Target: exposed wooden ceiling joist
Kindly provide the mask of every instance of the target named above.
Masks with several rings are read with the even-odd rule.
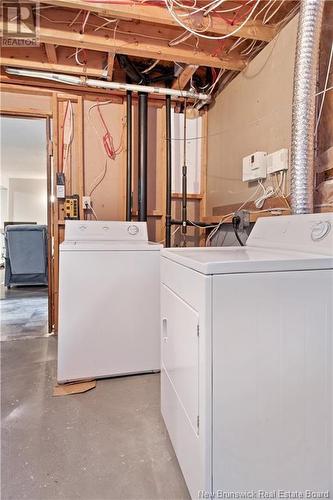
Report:
[[[87,54],[87,63],[84,67],[76,64],[75,59],[70,57],[73,53],[73,49],[66,47],[58,47],[57,52],[57,63],[50,63],[47,57],[44,53],[42,47],[35,47],[30,49],[24,48],[16,48],[14,53],[12,49],[2,48],[0,59],[0,66],[8,66],[38,70],[56,72],[77,75],[85,75],[93,77],[102,77],[104,74],[103,67],[105,64],[104,54],[100,53],[91,53]]]
[[[101,29],[96,31],[81,33],[64,23],[60,25],[41,18],[39,36],[40,42],[45,44],[62,45],[70,47],[109,53],[110,52],[145,58],[160,59],[167,61],[176,61],[182,63],[241,71],[245,66],[245,60],[238,55],[215,55],[210,43],[203,44],[200,48],[186,47],[182,45],[170,46],[164,41],[171,38],[169,31],[153,27],[149,31],[149,41],[147,41],[147,27],[135,25],[135,33],[131,22],[121,24],[121,31],[117,30],[117,36],[113,36],[112,32]],[[12,28],[8,22],[7,29],[15,29],[14,22]],[[143,36],[137,36],[141,29]],[[1,21],[0,30],[4,28]]]
[[[198,68],[198,66],[196,65],[187,65],[183,70],[178,77],[174,82],[172,86],[173,89],[182,90],[184,89],[191,78]]]
[[[160,25],[173,26],[179,26],[169,13],[166,8],[146,5],[128,5],[88,2],[81,0],[41,0],[41,3],[48,4],[53,6],[80,9],[97,13],[104,16],[122,19],[143,21]],[[271,41],[276,34],[276,30],[274,26],[263,25],[261,21],[249,21],[237,32],[237,36],[252,39],[264,41]],[[220,35],[224,35],[232,33],[236,27],[219,17],[211,16],[211,24],[209,28],[209,33]]]

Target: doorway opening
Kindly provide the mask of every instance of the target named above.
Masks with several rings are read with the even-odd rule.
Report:
[[[50,236],[50,162],[48,152],[48,144],[50,132],[50,118],[0,115],[1,143],[1,161],[0,186],[1,208],[0,218],[1,244],[0,269],[1,287],[0,296],[1,326],[1,340],[17,340],[29,337],[40,337],[50,334],[49,316]]]

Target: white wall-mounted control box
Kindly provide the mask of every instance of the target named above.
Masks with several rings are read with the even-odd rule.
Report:
[[[267,153],[260,151],[252,154],[248,156],[243,158],[243,176],[242,180],[245,182],[252,181],[260,179],[265,179],[267,175],[267,170],[266,163]]]
[[[289,162],[289,152],[287,148],[284,148],[277,151],[267,155],[267,174],[269,174],[285,170],[288,170]]]

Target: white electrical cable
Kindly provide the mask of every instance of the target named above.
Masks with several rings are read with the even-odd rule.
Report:
[[[169,13],[174,19],[178,24],[191,33],[196,36],[211,40],[222,40],[230,37],[235,35],[249,20],[261,0],[257,0],[253,8],[246,18],[241,24],[237,26],[237,28],[228,34],[221,36],[214,36],[206,35],[202,33],[194,31],[181,21],[178,16],[174,12],[172,6],[168,5],[170,0],[164,0]]]
[[[326,93],[328,89],[327,87],[331,69],[333,54],[333,43],[332,41],[329,59],[327,69],[325,80],[325,83],[323,91],[323,95],[320,106],[316,123],[314,135],[316,136],[318,132],[318,129],[321,117],[325,99]]]
[[[155,62],[149,66],[149,67],[142,71],[143,74],[149,73],[153,68],[155,68],[160,61],[161,60],[155,60]]]

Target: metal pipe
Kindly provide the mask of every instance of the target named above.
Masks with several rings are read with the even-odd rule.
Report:
[[[126,189],[126,220],[131,222],[132,216],[132,92],[127,90],[126,101],[126,113],[127,119],[126,123],[127,133],[127,143],[126,154],[127,166]]]
[[[171,224],[172,202],[172,160],[171,137],[171,97],[166,95],[166,216],[165,239],[165,246],[170,248],[171,244]]]
[[[138,221],[147,221],[147,151],[148,141],[147,126],[148,104],[148,95],[145,93],[138,93],[138,135],[139,139],[138,148],[138,158],[139,162],[138,169]]]
[[[186,147],[187,136],[186,115],[186,100],[185,98],[184,113],[184,121],[183,136],[184,134],[183,141],[183,156],[182,179],[182,222],[183,220],[182,229],[182,233],[184,236],[184,246],[186,246],[186,241],[185,236],[187,233],[187,180]]]
[[[186,98],[203,101],[207,103],[211,101],[211,95],[189,91],[172,89],[141,85],[112,82],[102,80],[92,79],[57,73],[6,67],[5,70],[7,74],[19,76],[24,76],[32,78],[44,79],[71,85],[85,86],[122,91],[126,91],[129,90],[134,92],[151,94],[168,95],[177,98]]]
[[[296,59],[295,63],[292,118],[291,174],[292,213],[297,214],[309,213],[313,212],[314,168],[314,146],[315,112],[316,76],[319,54],[319,43],[323,14],[324,0],[301,0],[296,49]]]
[[[216,226],[220,224],[218,223],[207,223],[198,221],[194,221],[186,220],[187,226],[192,226],[194,227],[199,226],[202,228],[209,228],[212,226]],[[170,222],[170,226],[175,225],[181,226],[183,223],[183,221],[181,220],[176,220],[172,219]]]

